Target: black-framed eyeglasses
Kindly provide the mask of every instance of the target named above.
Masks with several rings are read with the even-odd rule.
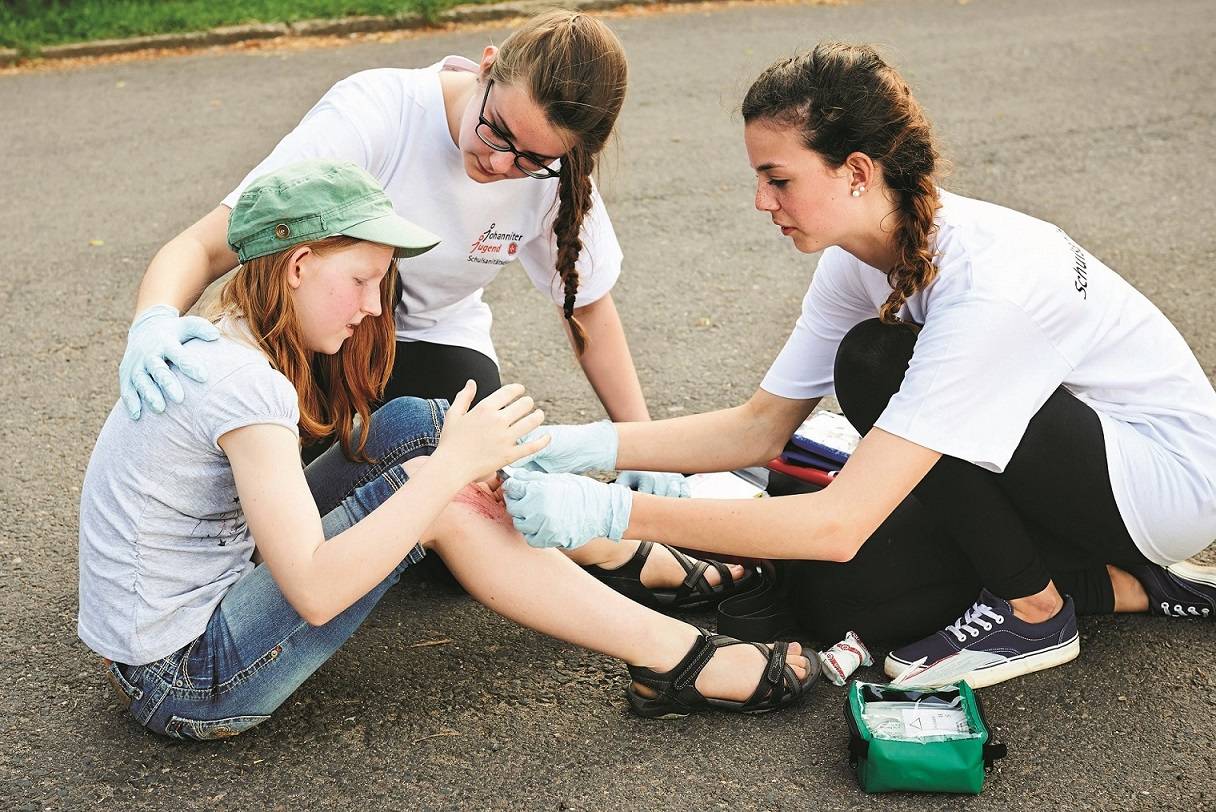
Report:
[[[514,166],[530,177],[538,179],[558,178],[559,172],[548,165],[558,159],[546,158],[531,153],[518,151],[510,139],[485,118],[484,113],[493,79],[488,79],[479,114],[479,122],[474,131],[483,143],[497,152],[511,153],[514,157]]]

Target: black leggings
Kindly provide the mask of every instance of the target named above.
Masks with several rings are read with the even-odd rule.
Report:
[[[793,561],[784,563],[791,609],[799,626],[809,637],[826,646],[842,639],[847,631],[853,630],[870,646],[901,645],[926,636],[958,618],[977,596],[983,584],[968,558],[960,554],[947,533],[915,496],[909,496],[896,508],[849,562]]]
[[[449,401],[462,389],[468,379],[472,379],[478,384],[474,404],[501,387],[501,382],[498,368],[494,361],[478,351],[462,347],[415,341],[397,341],[393,368],[385,391],[383,403],[399,397],[410,396],[426,399],[445,399]],[[333,437],[324,441],[304,448],[301,455],[305,463],[311,462],[333,442]]]
[[[404,396],[410,396],[427,399],[441,398],[450,401],[469,379],[476,381],[477,391],[474,402],[479,401],[502,386],[500,372],[494,361],[480,352],[469,348],[418,341],[398,341],[393,369],[384,396],[385,401]]]
[[[912,492],[939,531],[904,530],[916,550],[903,550],[901,561],[918,560],[920,568],[884,566],[883,544],[892,548],[903,541],[887,527],[870,538],[856,559],[845,566],[854,582],[864,584],[870,597],[907,594],[901,609],[922,616],[946,613],[946,608],[917,605],[940,599],[951,590],[925,588],[941,584],[931,573],[937,567],[958,573],[956,563],[947,559],[963,557],[980,584],[1002,598],[1013,599],[1038,593],[1052,580],[1061,592],[1072,596],[1079,614],[1112,613],[1115,601],[1106,564],[1129,570],[1148,563],[1127,533],[1112,494],[1101,426],[1097,414],[1062,387],[1056,390],[1031,420],[1004,473],[994,474],[964,460],[943,456]],[[844,338],[838,350],[834,373],[836,395],[845,415],[862,436],[868,432],[901,385],[916,343],[917,329],[904,325],[884,325],[876,319],[857,324]],[[866,549],[878,541],[878,552]],[[966,606],[955,604],[955,616]]]

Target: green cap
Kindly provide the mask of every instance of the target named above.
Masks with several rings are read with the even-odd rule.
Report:
[[[438,237],[397,215],[390,200],[376,180],[354,163],[324,159],[314,159],[291,164],[256,179],[243,191],[230,215],[227,236],[229,244],[242,262],[281,251],[302,243],[340,235],[396,247],[398,257],[416,256],[432,248],[440,241]]]

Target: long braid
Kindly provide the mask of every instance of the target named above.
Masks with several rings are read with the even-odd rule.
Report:
[[[555,269],[562,282],[564,294],[563,313],[569,325],[577,353],[581,355],[585,350],[587,342],[586,332],[574,314],[574,309],[579,282],[579,275],[575,264],[582,250],[581,230],[582,222],[591,205],[591,184],[587,169],[583,166],[588,160],[583,150],[576,148],[565,156],[560,170],[558,196],[559,208],[553,224],[557,247]]]
[[[899,225],[895,236],[898,253],[897,261],[886,275],[893,292],[880,309],[880,320],[885,323],[899,323],[898,313],[907,299],[930,284],[937,275],[932,246],[936,228],[935,217],[940,204],[938,190],[933,178],[939,159],[929,122],[905,81],[888,66],[882,76],[898,112],[896,134],[886,154],[879,156],[886,184],[898,195]]]
[[[931,177],[922,176],[913,190],[898,190],[900,222],[895,236],[899,253],[896,264],[886,273],[892,292],[880,308],[880,320],[885,323],[896,323],[900,321],[898,314],[906,300],[929,285],[937,275],[931,243],[936,229],[935,216],[940,204],[937,188]]]
[[[602,22],[579,12],[556,9],[536,16],[504,42],[489,73],[496,82],[518,84],[543,109],[550,124],[568,138],[569,149],[561,158],[557,195],[557,209],[553,227],[556,244],[555,273],[562,281],[564,312],[577,353],[581,356],[588,343],[587,333],[574,315],[579,279],[576,263],[583,248],[581,228],[592,203],[592,176],[597,158],[612,132],[626,93],[627,71],[623,50],[618,39]]]

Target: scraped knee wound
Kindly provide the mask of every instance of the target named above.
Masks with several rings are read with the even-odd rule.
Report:
[[[474,483],[464,487],[455,495],[453,501],[467,506],[482,516],[490,520],[510,525],[510,518],[506,513],[504,504],[487,488]]]

